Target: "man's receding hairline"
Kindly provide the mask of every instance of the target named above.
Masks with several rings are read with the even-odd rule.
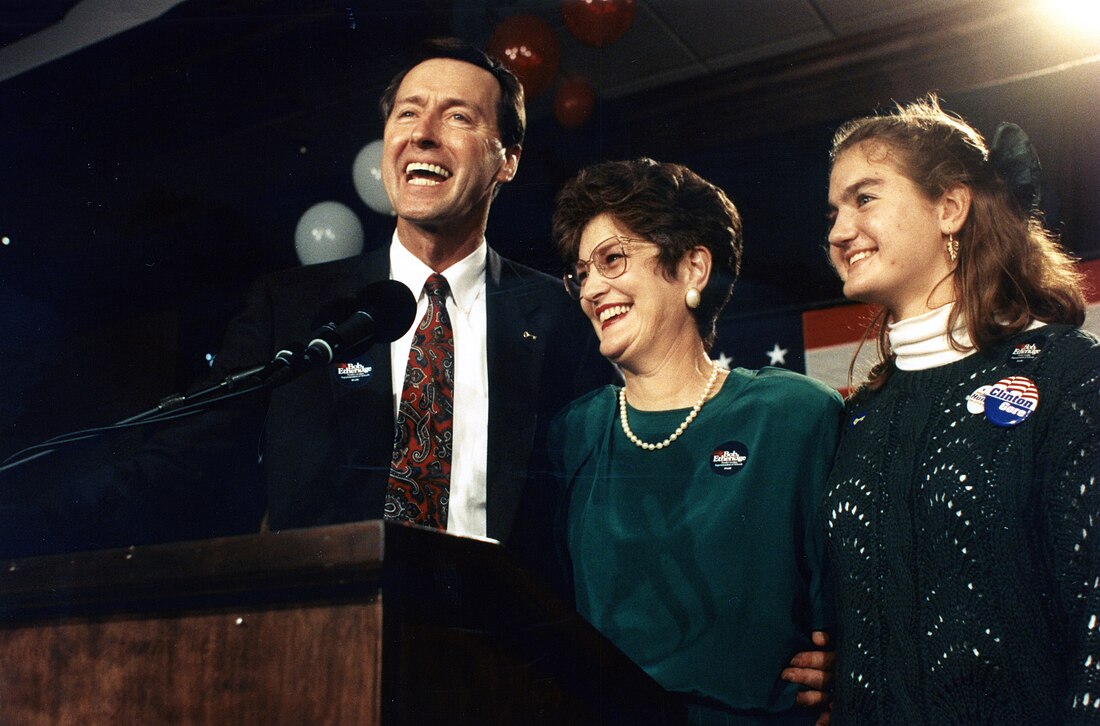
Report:
[[[490,100],[491,107],[488,116],[491,120],[502,143],[503,143],[503,131],[500,127],[498,116],[500,107],[503,102],[504,94],[500,82],[494,74],[488,70],[471,62],[456,58],[433,56],[422,60],[409,68],[405,73],[394,92],[387,120],[399,103],[410,97],[401,95],[401,89],[412,73],[421,66],[432,61],[451,61],[465,65],[482,72],[488,76],[492,83],[492,88],[496,97]],[[455,96],[450,96],[449,100],[465,103],[469,102]]]

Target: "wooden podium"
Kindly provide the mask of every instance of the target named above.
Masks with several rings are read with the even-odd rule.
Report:
[[[5,724],[565,724],[654,724],[679,719],[673,700],[589,625],[519,568],[498,544],[377,521],[201,541],[25,559],[4,563],[0,578],[0,723]]]

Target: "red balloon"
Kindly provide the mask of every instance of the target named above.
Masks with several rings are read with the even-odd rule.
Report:
[[[637,9],[636,0],[562,0],[562,12],[565,23],[572,34],[583,44],[595,47],[605,47],[622,36],[633,22]]]
[[[550,87],[557,73],[560,61],[560,47],[551,26],[536,15],[520,14],[509,17],[497,25],[490,38],[486,50],[489,55],[497,58],[516,75],[522,84],[527,98],[534,98]]]
[[[554,115],[560,125],[569,129],[574,129],[584,124],[590,117],[594,109],[595,101],[595,94],[589,82],[581,77],[565,80],[558,88],[554,100]]]

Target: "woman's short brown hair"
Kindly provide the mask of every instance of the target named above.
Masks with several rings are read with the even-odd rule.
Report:
[[[565,265],[572,265],[576,260],[583,230],[592,219],[606,212],[635,234],[657,244],[660,248],[658,263],[667,277],[674,277],[679,263],[690,249],[701,245],[710,250],[713,261],[710,278],[701,296],[701,304],[693,311],[702,340],[708,351],[714,343],[717,318],[728,300],[740,269],[742,250],[742,226],[738,211],[722,190],[682,165],[641,158],[635,160],[603,162],[584,169],[559,192],[553,217],[553,237]]]

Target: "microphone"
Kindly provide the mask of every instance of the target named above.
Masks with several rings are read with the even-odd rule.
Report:
[[[277,385],[311,368],[326,365],[333,361],[337,352],[348,353],[356,349],[362,349],[376,342],[389,343],[403,335],[412,325],[416,314],[416,300],[409,288],[396,280],[381,280],[370,284],[354,299],[338,299],[326,304],[314,319],[314,329],[304,347],[280,350],[269,364],[257,374],[266,383]]]

